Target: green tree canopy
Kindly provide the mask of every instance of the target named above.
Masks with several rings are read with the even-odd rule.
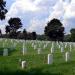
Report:
[[[10,35],[10,37],[16,38],[18,34],[18,32],[17,32],[19,28],[23,27],[22,26],[21,19],[19,18],[11,18],[8,20],[8,24],[10,24],[6,26],[6,33],[9,33]]]
[[[11,30],[16,30],[22,27],[21,19],[19,18],[10,18],[8,22],[9,26],[10,24]]]
[[[32,32],[31,35],[32,33],[32,39],[35,40],[36,40],[37,36],[36,32]]]
[[[5,19],[5,14],[7,13],[7,9],[5,8],[6,6],[6,2],[4,0],[0,0],[0,18],[1,20]]]
[[[44,31],[46,36],[48,36],[50,39],[55,41],[58,40],[62,41],[64,36],[64,29],[63,25],[60,21],[60,20],[53,18],[55,19],[53,19],[49,22],[47,24],[47,26],[46,26]]]

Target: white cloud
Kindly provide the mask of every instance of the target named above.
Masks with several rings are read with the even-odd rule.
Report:
[[[54,12],[50,13],[48,20],[50,20],[54,18],[57,18],[61,20],[65,27],[69,24],[66,23],[68,22],[68,18],[74,17],[75,15],[75,4],[70,0],[59,0],[55,5],[53,8],[53,11]]]
[[[28,25],[26,29],[30,31],[36,31],[38,33],[43,33],[44,28],[48,20],[49,22],[51,19],[56,18],[60,19],[66,28],[72,23],[72,20],[70,24],[70,20],[73,18],[71,17],[75,17],[75,0],[15,0],[13,4],[12,2],[12,6],[11,4],[9,11],[8,9],[8,12],[6,16],[6,20],[7,20],[11,17],[20,17],[21,19],[25,19],[29,20],[27,22],[29,23],[26,23]],[[24,25],[23,27],[25,28]],[[25,21],[24,24],[25,25]]]
[[[1,29],[3,35],[5,32],[5,25],[0,25],[0,29]]]
[[[44,27],[45,27],[47,22],[46,23],[46,19],[44,20],[39,20],[34,18],[34,20],[33,18],[30,22],[30,28],[29,26],[28,31],[32,32],[35,31],[41,34],[42,33],[43,35]]]
[[[41,2],[43,1],[41,0],[35,0],[34,3],[36,5],[37,5]]]
[[[64,13],[63,19],[63,23],[67,30],[68,26],[69,28],[69,29],[75,26],[73,25],[75,22],[73,21],[72,23],[73,18],[74,20],[75,14],[75,1],[74,0],[70,0],[72,1],[64,7],[65,12]]]
[[[68,18],[73,17],[75,16],[75,4],[72,3],[65,8],[65,13],[64,18]]]
[[[54,18],[62,19],[65,13],[65,9],[68,4],[64,1],[63,0],[59,0],[55,5],[54,7],[53,5],[53,12],[51,14],[51,11],[48,19],[50,20]]]
[[[39,8],[30,0],[16,0],[11,6],[9,11],[8,12],[6,16],[8,20],[10,17],[14,17],[19,16],[17,15],[21,12],[22,13],[29,12],[27,11],[32,12],[30,11],[34,12],[39,10],[41,8]]]

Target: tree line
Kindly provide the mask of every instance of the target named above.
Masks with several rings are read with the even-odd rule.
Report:
[[[65,29],[61,21],[60,20],[55,18],[47,22],[47,24],[44,29],[44,34],[40,35],[38,35],[35,31],[33,32],[27,32],[26,28],[25,30],[24,28],[23,31],[19,31],[19,30],[23,25],[20,18],[18,17],[12,17],[14,18],[10,18],[8,21],[8,25],[6,25],[5,30],[6,34],[2,34],[1,28],[0,31],[0,37],[3,38],[8,38],[19,39],[32,40],[36,40],[36,39],[40,40],[44,40],[57,41],[63,41],[61,42],[66,41],[70,41],[75,42],[75,28],[73,28],[70,30],[70,34],[67,34],[67,36],[64,32]],[[0,19],[1,21],[5,19],[6,16],[5,16],[8,11],[7,12],[6,5],[6,1],[2,0],[0,0]]]

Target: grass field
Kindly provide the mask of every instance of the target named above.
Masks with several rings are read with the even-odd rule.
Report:
[[[46,41],[25,41],[27,42],[20,40],[11,40],[1,39],[0,42],[0,55],[1,53],[0,58],[0,75],[75,75],[75,52],[74,48],[75,49],[74,45],[75,45],[74,43],[68,43],[67,42],[67,46],[66,43],[63,44],[63,47],[65,47],[65,45],[66,45],[66,48],[64,48],[64,51],[62,54],[60,50],[60,49],[57,45],[57,43],[54,43],[54,47],[55,51],[53,54],[53,64],[49,65],[47,63],[47,55],[50,54],[50,50],[51,48],[52,42]],[[71,56],[71,60],[69,62],[65,62],[65,51],[66,52],[69,51]],[[23,60],[27,61],[27,67],[24,69],[21,68],[21,63],[19,61],[20,59]],[[4,48],[7,48],[9,51],[9,56],[2,56],[2,53]],[[23,43],[25,43],[25,46],[27,50],[24,56],[22,52]],[[40,48],[41,48],[41,53],[39,54],[37,53],[37,49]],[[34,51],[34,48],[32,46],[32,44],[36,45],[37,47]],[[70,44],[72,45],[72,50],[70,53],[70,47],[69,49]],[[46,48],[43,48],[45,44],[46,45],[47,44]]]

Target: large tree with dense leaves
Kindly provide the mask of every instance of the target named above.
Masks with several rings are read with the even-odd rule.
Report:
[[[32,39],[35,40],[36,40],[37,36],[36,32],[32,32],[31,35],[32,33]]]
[[[10,33],[10,37],[14,37],[13,38],[17,36],[17,30],[22,27],[21,19],[19,18],[10,18],[8,22],[9,26],[6,26],[6,32],[9,32]]]
[[[10,26],[10,30],[15,31],[16,31],[20,28],[22,27],[21,19],[19,18],[10,18],[8,22],[9,26]]]
[[[75,28],[73,28],[70,30],[71,36],[71,41],[74,42],[75,42]]]
[[[46,36],[47,36],[51,39],[49,40],[56,41],[60,41],[58,40],[63,41],[64,33],[64,29],[63,25],[60,21],[60,20],[53,18],[55,19],[53,19],[49,22],[47,24],[47,26],[46,26],[44,31]]]
[[[5,28],[6,32],[5,30],[6,34],[10,33],[10,26],[7,25]]]
[[[5,8],[6,6],[6,1],[2,0],[0,0],[0,19],[3,20],[5,19],[5,14],[7,13],[7,9]]]

